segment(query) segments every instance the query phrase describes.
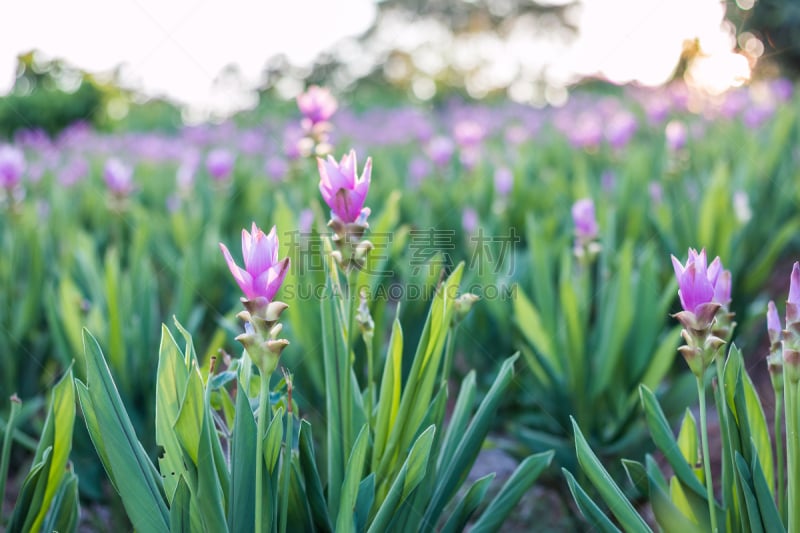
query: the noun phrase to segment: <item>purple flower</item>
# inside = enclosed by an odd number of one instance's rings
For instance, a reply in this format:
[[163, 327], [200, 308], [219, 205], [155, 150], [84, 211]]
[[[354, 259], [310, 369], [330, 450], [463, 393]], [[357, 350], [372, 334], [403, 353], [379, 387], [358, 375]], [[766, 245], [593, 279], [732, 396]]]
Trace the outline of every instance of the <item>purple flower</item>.
[[289, 166], [287, 162], [283, 157], [276, 155], [268, 158], [265, 162], [264, 169], [268, 177], [272, 180], [278, 182], [285, 179], [289, 171]]
[[782, 335], [782, 327], [777, 309], [773, 300], [768, 301], [767, 322], [767, 326], [770, 342], [773, 344], [779, 341]]
[[232, 171], [235, 164], [235, 156], [229, 151], [223, 148], [217, 148], [208, 153], [206, 160], [206, 169], [215, 181], [222, 181], [228, 178]]
[[793, 268], [790, 279], [790, 286], [786, 309], [786, 326], [788, 330], [792, 324], [800, 322], [800, 263], [795, 262]]
[[572, 216], [575, 227], [575, 232], [579, 240], [583, 242], [587, 242], [596, 238], [599, 230], [595, 214], [595, 209], [593, 201], [589, 198], [584, 198], [575, 202], [572, 207]]
[[674, 269], [679, 287], [679, 297], [684, 310], [696, 314], [700, 314], [700, 307], [707, 304], [727, 305], [730, 301], [730, 271], [723, 270], [721, 262], [717, 256], [709, 266], [704, 248], [700, 253], [690, 248], [686, 265], [682, 265], [675, 256], [671, 256]]
[[462, 216], [462, 227], [465, 233], [472, 235], [477, 230], [479, 222], [479, 218], [477, 213], [474, 209], [470, 207], [466, 207], [463, 211]]
[[268, 236], [253, 223], [251, 233], [246, 230], [242, 229], [242, 251], [245, 268], [240, 268], [234, 261], [228, 249], [224, 244], [220, 242], [220, 247], [230, 270], [248, 301], [263, 297], [268, 302], [272, 302], [282, 283], [288, 271], [290, 261], [288, 257], [278, 261], [279, 242], [274, 225]]
[[308, 90], [297, 97], [297, 103], [300, 111], [311, 126], [328, 121], [337, 109], [338, 105], [336, 100], [327, 88], [322, 88], [313, 84]]
[[514, 176], [510, 169], [506, 167], [498, 167], [494, 174], [494, 180], [495, 190], [498, 196], [503, 197], [507, 197], [513, 189], [514, 183]]
[[687, 139], [687, 130], [685, 125], [681, 122], [673, 120], [668, 123], [665, 129], [665, 134], [667, 146], [670, 151], [679, 151], [685, 147]]
[[6, 145], [0, 147], [0, 186], [7, 189], [11, 189], [17, 186], [21, 179], [26, 166], [26, 162], [23, 152], [14, 146]]
[[450, 163], [454, 152], [454, 143], [449, 138], [440, 136], [432, 139], [427, 146], [427, 152], [432, 161], [438, 166], [442, 167]]
[[351, 150], [338, 164], [333, 157], [329, 155], [326, 161], [318, 157], [318, 166], [320, 177], [319, 188], [324, 200], [330, 208], [333, 216], [345, 223], [365, 222], [371, 210], [363, 207], [370, 186], [372, 165], [371, 157], [367, 159], [361, 176], [357, 177], [357, 162], [355, 150]]
[[457, 123], [454, 128], [453, 133], [454, 138], [459, 146], [463, 148], [473, 148], [478, 146], [482, 141], [486, 133], [484, 128], [475, 121], [465, 120]]
[[116, 196], [127, 196], [134, 190], [133, 175], [133, 169], [114, 157], [106, 161], [103, 174], [104, 180], [110, 192]]
[[615, 149], [622, 149], [627, 145], [636, 132], [638, 125], [636, 119], [632, 113], [625, 111], [621, 111], [612, 116], [605, 129], [605, 136], [610, 146]]

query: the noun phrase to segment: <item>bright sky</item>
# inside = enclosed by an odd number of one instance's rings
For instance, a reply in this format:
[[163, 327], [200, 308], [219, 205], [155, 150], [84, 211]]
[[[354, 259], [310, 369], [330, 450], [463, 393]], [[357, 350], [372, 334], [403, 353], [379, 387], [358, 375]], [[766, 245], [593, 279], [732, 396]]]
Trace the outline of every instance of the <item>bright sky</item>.
[[[0, 13], [6, 22], [0, 35], [0, 94], [5, 94], [13, 84], [16, 55], [35, 48], [52, 57], [59, 57], [89, 71], [108, 71], [122, 63], [124, 78], [149, 93], [167, 95], [199, 109], [232, 110], [247, 103], [239, 88], [223, 87], [214, 83], [223, 67], [235, 62], [246, 81], [257, 84], [266, 60], [274, 54], [285, 53], [295, 63], [306, 63], [342, 38], [361, 33], [369, 27], [377, 13], [373, 0], [270, 0], [257, 2], [244, 0], [92, 0], [19, 0], [5, 3]], [[618, 82], [637, 80], [652, 84], [663, 82], [675, 66], [684, 39], [700, 37], [702, 49], [725, 57], [733, 46], [729, 33], [720, 29], [725, 5], [718, 0], [585, 0], [578, 21], [581, 36], [566, 52], [560, 51], [554, 68], [564, 70], [565, 79], [572, 73], [599, 73]], [[742, 70], [742, 63], [728, 57], [729, 69], [709, 74], [713, 82], [725, 84], [734, 69]]]

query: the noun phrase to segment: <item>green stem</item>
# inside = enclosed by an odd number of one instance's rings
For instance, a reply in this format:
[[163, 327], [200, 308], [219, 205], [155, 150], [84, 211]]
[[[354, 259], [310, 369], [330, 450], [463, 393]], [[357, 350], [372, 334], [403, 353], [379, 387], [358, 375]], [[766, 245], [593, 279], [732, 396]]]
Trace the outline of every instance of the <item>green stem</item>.
[[446, 343], [444, 358], [444, 363], [442, 369], [442, 382], [445, 386], [448, 381], [452, 365], [453, 364], [454, 350], [455, 327], [451, 327], [448, 332]]
[[713, 481], [711, 475], [710, 457], [708, 439], [705, 388], [703, 381], [702, 376], [696, 376], [696, 379], [699, 401], [703, 458], [707, 496], [712, 532], [714, 533], [718, 532], [717, 522], [715, 510], [715, 502], [713, 486]]
[[375, 399], [374, 372], [373, 367], [373, 346], [372, 339], [368, 338], [364, 338], [367, 358], [367, 370], [368, 376], [367, 383], [368, 391], [366, 403], [366, 409], [367, 421], [371, 429], [374, 427], [373, 420], [373, 403]]
[[798, 524], [798, 512], [800, 508], [797, 485], [800, 481], [800, 467], [797, 442], [798, 437], [797, 402], [797, 384], [787, 380], [784, 387], [788, 453], [787, 457], [788, 489], [787, 504], [788, 516], [788, 533], [795, 533], [800, 532], [800, 524]]
[[[11, 397], [11, 408], [8, 422], [6, 426], [2, 450], [2, 458], [0, 464], [0, 496], [5, 502], [5, 490], [8, 471], [12, 440], [13, 440], [14, 426], [16, 416], [21, 407], [21, 402], [14, 396]], [[0, 511], [0, 522], [4, 522], [1, 510]]]
[[784, 447], [781, 420], [783, 409], [783, 396], [780, 394], [776, 394], [775, 399], [774, 436], [776, 448], [777, 462], [776, 466], [777, 472], [777, 488], [779, 512], [782, 518], [786, 518], [786, 501], [784, 471]]
[[346, 461], [351, 449], [353, 407], [352, 394], [352, 362], [351, 339], [353, 328], [355, 305], [354, 303], [357, 297], [354, 293], [354, 286], [358, 271], [354, 270], [347, 273], [347, 300], [345, 308], [347, 314], [344, 318], [346, 330], [344, 330], [345, 346], [345, 352], [344, 357], [346, 358], [342, 367], [342, 381], [343, 390], [342, 401], [344, 433], [343, 438], [345, 456], [342, 460]]
[[725, 509], [735, 500], [733, 493], [737, 486], [736, 479], [736, 470], [733, 464], [733, 438], [731, 434], [731, 426], [728, 414], [729, 410], [727, 406], [727, 396], [725, 388], [724, 369], [722, 353], [718, 353], [714, 356], [717, 374], [716, 373], [717, 386], [715, 392], [715, 401], [718, 413], [722, 443], [721, 472], [722, 493], [721, 498]]
[[292, 455], [293, 429], [293, 414], [291, 410], [291, 406], [289, 404], [287, 414], [287, 426], [284, 438], [283, 476], [282, 482], [280, 520], [280, 533], [286, 533], [288, 507], [289, 493], [289, 481], [291, 473]]
[[256, 464], [255, 512], [255, 533], [263, 531], [262, 513], [263, 503], [263, 477], [264, 471], [263, 442], [266, 431], [267, 423], [271, 409], [269, 403], [269, 376], [260, 375], [260, 388], [257, 429]]

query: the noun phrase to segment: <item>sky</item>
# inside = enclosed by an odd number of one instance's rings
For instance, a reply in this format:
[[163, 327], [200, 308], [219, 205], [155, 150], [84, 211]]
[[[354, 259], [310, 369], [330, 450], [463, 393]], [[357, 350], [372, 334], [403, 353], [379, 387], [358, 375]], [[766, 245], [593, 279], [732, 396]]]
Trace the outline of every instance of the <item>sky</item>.
[[[220, 82], [219, 74], [225, 66], [236, 63], [244, 81], [254, 87], [268, 58], [283, 52], [296, 64], [310, 63], [314, 57], [344, 38], [358, 35], [370, 27], [377, 12], [373, 0], [113, 0], [17, 0], [0, 7], [0, 16], [7, 22], [0, 34], [0, 94], [6, 94], [13, 84], [16, 55], [35, 49], [89, 71], [110, 71], [120, 64], [124, 82], [149, 94], [165, 95], [197, 109], [226, 113], [248, 105], [253, 94]], [[684, 39], [699, 37], [707, 57], [705, 73], [697, 74], [719, 89], [747, 70], [743, 57], [730, 54], [733, 43], [730, 29], [721, 28], [724, 6], [719, 0], [585, 0], [576, 20], [580, 29], [579, 38], [565, 49], [542, 51], [556, 57], [554, 72], [567, 79], [574, 74], [599, 74], [615, 82], [640, 81], [651, 85], [666, 81], [676, 64]], [[522, 62], [537, 55], [523, 29], [517, 37]], [[405, 31], [415, 32], [413, 25]]]

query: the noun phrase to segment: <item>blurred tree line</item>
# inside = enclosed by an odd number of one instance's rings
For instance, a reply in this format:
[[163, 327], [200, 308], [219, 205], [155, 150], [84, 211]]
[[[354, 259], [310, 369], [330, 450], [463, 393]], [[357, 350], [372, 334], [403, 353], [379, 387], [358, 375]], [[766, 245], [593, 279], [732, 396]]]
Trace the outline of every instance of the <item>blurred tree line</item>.
[[[414, 24], [433, 21], [453, 34], [502, 33], [510, 23], [523, 17], [536, 21], [535, 31], [549, 32], [568, 40], [578, 32], [573, 16], [584, 0], [383, 0], [378, 3], [378, 14], [372, 27], [359, 37], [320, 55], [311, 67], [292, 66], [283, 56], [269, 58], [265, 66], [258, 110], [239, 120], [256, 121], [267, 112], [289, 114], [295, 111], [293, 104], [283, 101], [287, 85], [296, 89], [308, 84], [333, 85], [339, 92], [351, 94], [349, 106], [357, 109], [408, 97], [414, 72], [403, 79], [391, 79], [386, 66], [395, 63], [414, 69], [408, 50], [379, 49], [381, 29], [387, 21], [407, 20]], [[19, 56], [16, 84], [10, 94], [0, 98], [0, 137], [8, 137], [20, 129], [41, 129], [53, 135], [75, 121], [85, 121], [100, 129], [171, 130], [181, 125], [181, 108], [168, 100], [149, 98], [121, 88], [115, 74], [102, 78], [82, 71], [58, 59], [46, 59], [35, 51]], [[757, 63], [756, 74], [797, 76], [800, 71], [800, 0], [726, 0], [726, 17], [740, 35], [748, 31], [764, 44], [764, 53]], [[449, 68], [444, 74], [430, 79], [435, 95], [433, 101], [444, 100], [455, 94], [468, 97], [464, 73]], [[699, 50], [688, 47], [676, 67], [675, 76], [680, 77]], [[483, 97], [505, 97], [505, 91], [488, 91]], [[363, 61], [355, 68], [353, 58]], [[369, 55], [365, 67], [363, 56]]]

